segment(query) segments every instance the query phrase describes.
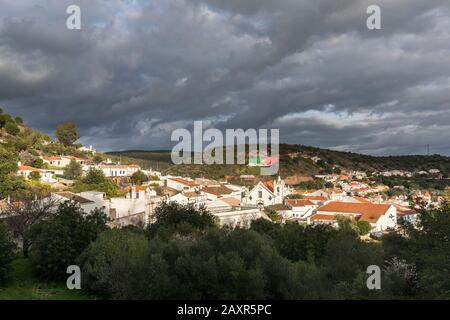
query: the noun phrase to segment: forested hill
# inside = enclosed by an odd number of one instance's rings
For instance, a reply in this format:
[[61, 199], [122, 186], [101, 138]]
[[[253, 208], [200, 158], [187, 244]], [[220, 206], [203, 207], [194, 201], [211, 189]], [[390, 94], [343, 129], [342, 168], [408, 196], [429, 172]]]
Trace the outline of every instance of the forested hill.
[[[444, 177], [448, 177], [450, 170], [450, 157], [438, 155], [419, 155], [389, 156], [379, 157], [349, 152], [343, 152], [300, 145], [294, 145], [282, 144], [280, 147], [280, 172], [282, 176], [298, 174], [301, 175], [311, 175], [336, 172], [341, 170], [362, 171], [370, 172], [379, 171], [401, 170], [414, 172], [425, 171], [432, 169], [436, 169], [440, 170]], [[121, 156], [140, 159], [159, 164], [160, 169], [166, 169], [165, 173], [184, 175], [218, 177], [227, 175], [232, 176], [244, 174], [258, 174], [258, 169], [240, 165], [172, 165], [170, 151], [154, 151], [132, 150], [133, 151], [110, 152], [109, 155]]]
[[[335, 151], [300, 145], [281, 144], [280, 149], [280, 172], [281, 176], [294, 175], [311, 175], [331, 173], [338, 173], [343, 170], [372, 172], [377, 171], [402, 170], [413, 172], [426, 171], [433, 169], [439, 170], [444, 178], [449, 177], [450, 171], [450, 157], [438, 155], [416, 155], [377, 157], [348, 152]], [[0, 150], [3, 165], [0, 162], [0, 169], [3, 168], [3, 181], [7, 174], [15, 172], [17, 163], [20, 159], [23, 164], [36, 167], [42, 167], [41, 155], [70, 155], [90, 158], [91, 155], [79, 150], [80, 145], [73, 143], [65, 144], [55, 140], [43, 133], [26, 126], [21, 118], [3, 113], [0, 108]], [[226, 176], [236, 176], [244, 174], [259, 174], [259, 169], [241, 165], [172, 165], [170, 151], [145, 151], [135, 150], [107, 153], [113, 160], [125, 163], [135, 162], [145, 168], [151, 167], [169, 174], [197, 177], [201, 176], [215, 178]], [[106, 157], [101, 154], [97, 154], [98, 160]], [[73, 140], [78, 140], [78, 135]]]

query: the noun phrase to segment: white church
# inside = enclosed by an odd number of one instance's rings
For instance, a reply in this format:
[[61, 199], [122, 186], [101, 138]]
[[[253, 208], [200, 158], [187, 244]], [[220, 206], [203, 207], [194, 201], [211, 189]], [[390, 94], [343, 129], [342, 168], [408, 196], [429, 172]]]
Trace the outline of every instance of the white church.
[[244, 196], [243, 202], [248, 205], [253, 205], [263, 207], [276, 204], [282, 204], [286, 196], [293, 193], [292, 189], [284, 183], [286, 182], [279, 177], [278, 179], [271, 181], [260, 182], [251, 190]]

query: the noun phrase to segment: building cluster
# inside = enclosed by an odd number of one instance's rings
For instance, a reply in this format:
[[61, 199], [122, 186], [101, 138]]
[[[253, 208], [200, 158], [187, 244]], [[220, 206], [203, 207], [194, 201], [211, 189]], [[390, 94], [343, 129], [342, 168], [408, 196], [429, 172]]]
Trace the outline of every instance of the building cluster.
[[[294, 176], [263, 181], [252, 175], [244, 175], [239, 178], [245, 181], [255, 181], [254, 186], [250, 188], [230, 183], [226, 180], [194, 179], [187, 177], [166, 176], [156, 171], [142, 169], [139, 165], [114, 163], [110, 160], [96, 164], [89, 163], [87, 159], [70, 156], [43, 156], [42, 160], [46, 169], [35, 168], [18, 164], [18, 174], [28, 179], [33, 172], [39, 173], [40, 181], [54, 185], [69, 185], [70, 181], [63, 179], [64, 168], [74, 161], [80, 164], [84, 175], [92, 169], [100, 170], [109, 178], [128, 178], [138, 171], [155, 178], [145, 184], [137, 186], [128, 184], [121, 191], [122, 197], [109, 198], [102, 192], [92, 191], [73, 193], [60, 188], [60, 192], [55, 192], [50, 195], [59, 201], [71, 200], [79, 204], [87, 213], [96, 208], [104, 208], [109, 215], [113, 225], [144, 224], [151, 223], [156, 208], [163, 202], [173, 202], [183, 205], [191, 205], [197, 208], [205, 207], [216, 217], [221, 226], [241, 227], [245, 228], [250, 226], [251, 221], [261, 218], [268, 219], [270, 214], [275, 211], [281, 218], [281, 222], [295, 222], [303, 224], [326, 224], [337, 225], [340, 218], [347, 218], [354, 222], [365, 221], [370, 224], [374, 233], [381, 233], [397, 227], [402, 221], [417, 222], [416, 208], [411, 208], [410, 199], [420, 200], [429, 205], [435, 204], [429, 192], [416, 192], [408, 195], [402, 194], [386, 197], [383, 193], [388, 187], [369, 184], [365, 172], [356, 171], [314, 176], [330, 183], [334, 187], [317, 190], [294, 190], [293, 186], [303, 182], [313, 181], [314, 177]], [[393, 171], [377, 173], [386, 176], [409, 176], [408, 172], [393, 170]], [[428, 170], [426, 174], [438, 174], [439, 170]], [[260, 160], [256, 159], [255, 165], [264, 165]], [[89, 150], [92, 154], [96, 151], [90, 146]]]

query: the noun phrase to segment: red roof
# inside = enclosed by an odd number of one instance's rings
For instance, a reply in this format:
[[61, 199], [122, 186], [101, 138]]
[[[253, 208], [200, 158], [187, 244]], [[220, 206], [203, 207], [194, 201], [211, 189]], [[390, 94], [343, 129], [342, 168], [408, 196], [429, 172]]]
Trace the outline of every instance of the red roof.
[[311, 217], [312, 222], [313, 221], [329, 221], [336, 220], [336, 215], [334, 214], [316, 214]]
[[273, 193], [274, 191], [274, 186], [272, 181], [267, 181], [263, 183], [265, 184], [264, 185]]
[[205, 187], [201, 190], [204, 192], [210, 194], [217, 195], [215, 196], [228, 195], [230, 194], [234, 191], [224, 186], [213, 186], [211, 187]]
[[355, 203], [335, 202], [331, 202], [323, 206], [318, 209], [318, 212], [322, 213], [323, 212], [344, 213], [361, 215], [361, 220], [376, 223], [380, 217], [386, 213], [391, 206], [390, 204], [384, 204], [362, 203]]
[[41, 170], [39, 169], [28, 166], [18, 166], [18, 170], [21, 171], [28, 171], [37, 172], [41, 172]]
[[194, 187], [198, 185], [194, 183], [180, 178], [168, 178], [171, 180], [190, 187]]
[[[142, 186], [134, 186], [135, 190], [138, 191], [146, 191], [148, 188], [148, 186], [144, 186], [140, 185]], [[132, 188], [132, 186], [127, 186], [126, 188], [122, 189], [121, 188], [121, 192], [127, 193], [131, 191], [132, 191], [133, 186]]]
[[289, 199], [288, 201], [287, 199], [287, 203], [293, 207], [301, 207], [310, 205], [314, 205], [314, 203], [309, 200], [299, 199], [301, 200], [293, 199]]

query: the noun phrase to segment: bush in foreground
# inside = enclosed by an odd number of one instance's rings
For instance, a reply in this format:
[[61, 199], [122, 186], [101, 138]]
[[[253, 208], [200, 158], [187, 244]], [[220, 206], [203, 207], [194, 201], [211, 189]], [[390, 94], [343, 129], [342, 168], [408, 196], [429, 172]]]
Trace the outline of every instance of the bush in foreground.
[[48, 219], [44, 220], [33, 227], [31, 238], [33, 244], [30, 250], [30, 257], [37, 276], [41, 278], [53, 280], [63, 279], [67, 277], [66, 271], [68, 266], [75, 265], [79, 256], [97, 237], [102, 231], [106, 230], [107, 217], [103, 210], [95, 210], [89, 214], [84, 213], [79, 206], [71, 202], [67, 202], [60, 204], [56, 213]]
[[16, 246], [7, 230], [4, 225], [0, 221], [0, 286], [5, 285], [9, 277], [11, 265], [12, 259], [13, 261]]

